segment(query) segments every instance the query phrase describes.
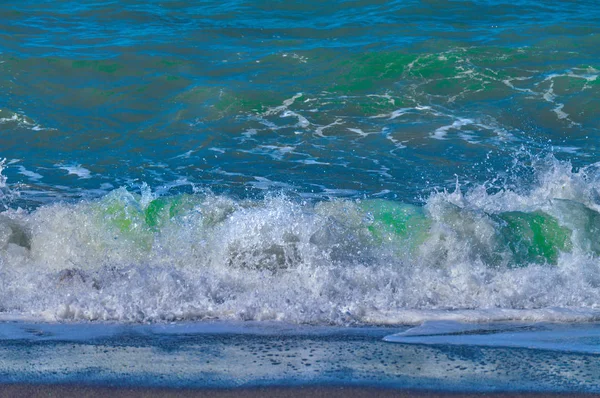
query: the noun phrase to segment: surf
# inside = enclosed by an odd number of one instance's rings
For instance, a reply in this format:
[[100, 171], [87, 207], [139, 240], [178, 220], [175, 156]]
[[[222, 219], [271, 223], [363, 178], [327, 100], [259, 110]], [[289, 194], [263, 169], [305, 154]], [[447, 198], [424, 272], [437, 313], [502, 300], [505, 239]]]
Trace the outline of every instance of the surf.
[[[138, 191], [121, 187], [99, 198], [48, 204], [29, 210], [9, 206], [0, 215], [0, 273], [3, 283], [0, 289], [1, 317], [30, 316], [35, 319], [143, 322], [208, 319], [239, 320], [272, 320], [303, 324], [413, 324], [425, 320], [448, 319], [472, 322], [498, 320], [596, 320], [598, 315], [600, 205], [596, 164], [575, 171], [569, 163], [548, 156], [534, 166], [535, 182], [531, 187], [488, 189], [484, 184], [432, 192], [421, 205], [374, 198], [311, 200], [280, 192], [244, 199], [206, 192], [159, 194], [144, 184]], [[11, 186], [3, 180], [5, 199]]]

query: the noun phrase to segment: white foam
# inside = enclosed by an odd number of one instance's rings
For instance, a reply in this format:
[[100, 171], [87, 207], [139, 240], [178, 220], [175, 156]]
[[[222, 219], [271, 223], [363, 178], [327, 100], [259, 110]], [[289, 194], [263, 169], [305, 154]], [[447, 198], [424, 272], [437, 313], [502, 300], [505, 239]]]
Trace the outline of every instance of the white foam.
[[286, 155], [295, 153], [294, 151], [295, 147], [291, 146], [286, 146], [266, 145], [260, 145], [259, 148], [267, 151], [272, 158], [278, 160], [282, 160]]
[[18, 162], [20, 160], [13, 159], [6, 163], [7, 158], [0, 158], [0, 209], [6, 209], [10, 203], [12, 201], [19, 196], [20, 192], [12, 189], [8, 186], [7, 181], [7, 177], [4, 175], [2, 173], [6, 167], [13, 164]]
[[263, 190], [268, 190], [272, 188], [280, 189], [281, 188], [290, 190], [294, 187], [287, 183], [277, 181], [273, 181], [265, 177], [257, 176], [252, 177], [257, 181], [252, 181], [248, 183], [250, 185], [256, 188]]
[[431, 137], [440, 140], [446, 139], [446, 136], [450, 130], [459, 130], [463, 127], [467, 125], [474, 124], [474, 120], [463, 118], [459, 118], [450, 125], [443, 126], [438, 128], [432, 133]]
[[314, 159], [303, 159], [296, 162], [308, 165], [331, 165], [331, 163], [325, 162], [321, 162]]
[[393, 137], [392, 133], [387, 129], [382, 130], [382, 133], [385, 134], [386, 139], [387, 139], [393, 143], [397, 150], [398, 149], [402, 149], [406, 148], [406, 145], [402, 142]]
[[182, 154], [178, 155], [172, 158], [175, 159], [179, 159], [177, 158], [185, 159], [189, 159], [191, 156], [195, 151], [194, 150], [190, 150]]
[[288, 110], [285, 111], [281, 113], [281, 117], [295, 117], [298, 119], [298, 123], [294, 126], [297, 127], [304, 128], [308, 127], [311, 123], [303, 116], [298, 113]]
[[19, 166], [19, 174], [23, 175], [30, 178], [31, 180], [36, 181], [37, 181], [43, 178], [43, 176], [42, 175], [26, 169], [24, 166]]
[[18, 126], [33, 130], [34, 131], [51, 130], [55, 130], [48, 128], [44, 128], [29, 117], [23, 114], [4, 109], [0, 109], [0, 124], [17, 124]]
[[341, 125], [345, 123], [340, 119], [336, 119], [335, 121], [327, 125], [323, 126], [319, 126], [315, 131], [315, 135], [319, 136], [320, 137], [325, 137], [325, 135], [323, 133], [323, 131], [337, 125]]
[[289, 106], [291, 106], [295, 101], [296, 100], [302, 97], [303, 95], [302, 93], [298, 93], [296, 94], [290, 98], [283, 101], [282, 105], [275, 107], [269, 108], [265, 113], [265, 115], [269, 115], [278, 114], [283, 112], [287, 110]]
[[[414, 324], [433, 319], [472, 322], [517, 320], [532, 321], [583, 321], [600, 319], [600, 265], [597, 238], [588, 226], [594, 211], [599, 211], [600, 165], [592, 165], [575, 172], [569, 164], [550, 158], [534, 163], [538, 175], [534, 187], [490, 193], [480, 186], [467, 191], [439, 192], [431, 196], [422, 212], [428, 224], [412, 232], [423, 235], [422, 242], [411, 243], [383, 232], [373, 236], [374, 215], [363, 209], [363, 202], [352, 200], [300, 201], [281, 196], [268, 196], [263, 200], [238, 200], [203, 193], [179, 198], [180, 208], [171, 208], [169, 203], [155, 206], [153, 215], [146, 213], [158, 194], [143, 186], [141, 195], [119, 188], [100, 200], [46, 205], [32, 211], [8, 210], [0, 214], [0, 313], [9, 316], [30, 316], [53, 320], [80, 320], [153, 321], [191, 319], [271, 320], [298, 323], [337, 324]], [[571, 251], [559, 254], [555, 264], [536, 263], [512, 265], [501, 257], [511, 255], [507, 247], [498, 246], [498, 223], [492, 216], [506, 211], [544, 211], [573, 231]], [[266, 190], [294, 188], [288, 185], [256, 176], [253, 186]], [[356, 196], [356, 190], [322, 189], [330, 197]]]
[[58, 168], [67, 171], [69, 175], [75, 175], [79, 177], [81, 179], [87, 179], [91, 178], [91, 171], [83, 167], [79, 164], [74, 164], [76, 165], [56, 165]]
[[362, 137], [366, 137], [370, 134], [369, 133], [365, 133], [362, 129], [354, 128], [348, 128], [346, 129], [357, 134], [361, 136]]
[[415, 108], [402, 108], [392, 112], [389, 117], [390, 120], [392, 120], [404, 115], [408, 113], [414, 109]]
[[[558, 351], [600, 353], [600, 348], [597, 343], [597, 338], [600, 330], [597, 324], [582, 324], [572, 325], [524, 322], [517, 322], [513, 321], [509, 323], [461, 323], [453, 321], [427, 321], [419, 326], [397, 334], [386, 336], [384, 340], [390, 342], [409, 344], [467, 345], [471, 346], [475, 345], [493, 347], [517, 347]], [[558, 318], [563, 322], [576, 322], [581, 320], [576, 317]], [[542, 320], [549, 320], [545, 313]], [[583, 318], [584, 322], [589, 320], [588, 316]]]
[[6, 161], [6, 158], [2, 158], [1, 160], [0, 158], [0, 189], [3, 188], [7, 187], [6, 186], [7, 177], [1, 174], [4, 170]]

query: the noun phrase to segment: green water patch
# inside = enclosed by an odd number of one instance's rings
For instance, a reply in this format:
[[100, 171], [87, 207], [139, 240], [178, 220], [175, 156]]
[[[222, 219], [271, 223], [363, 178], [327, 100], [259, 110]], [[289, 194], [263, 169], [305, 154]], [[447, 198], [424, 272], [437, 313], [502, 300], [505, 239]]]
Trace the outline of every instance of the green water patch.
[[431, 81], [421, 86], [424, 92], [434, 95], [440, 96], [453, 97], [461, 94], [465, 94], [483, 92], [491, 92], [495, 89], [506, 90], [506, 87], [500, 83], [492, 84], [494, 83], [491, 79], [473, 78], [468, 76], [464, 76], [459, 78], [436, 80]]
[[81, 69], [83, 68], [96, 70], [104, 73], [113, 74], [123, 68], [123, 65], [116, 63], [108, 61], [99, 61], [93, 60], [95, 61], [85, 60], [76, 60], [72, 62], [72, 68], [77, 69]]
[[576, 76], [566, 75], [564, 76], [558, 76], [552, 79], [553, 83], [553, 90], [556, 95], [566, 95], [581, 92], [584, 88], [588, 87], [588, 82], [585, 78]]
[[121, 233], [130, 236], [155, 232], [172, 220], [174, 218], [182, 215], [194, 208], [198, 201], [194, 196], [185, 194], [173, 196], [156, 198], [143, 206], [139, 195], [128, 193], [122, 195], [110, 194], [99, 203], [101, 213], [104, 219], [115, 229]]
[[376, 52], [357, 55], [338, 63], [335, 68], [335, 76], [331, 90], [343, 93], [353, 93], [361, 91], [371, 91], [381, 84], [382, 80], [398, 79], [405, 71], [409, 64], [415, 61], [416, 56], [411, 54], [406, 54], [398, 52]]
[[588, 207], [581, 203], [570, 200], [560, 199], [553, 199], [553, 209], [560, 218], [562, 223], [573, 231], [573, 242], [581, 252], [591, 254], [600, 255], [600, 213]]
[[169, 68], [182, 66], [186, 64], [184, 61], [175, 59], [163, 59], [156, 63], [160, 67], [167, 67]]
[[217, 87], [213, 86], [196, 86], [174, 97], [174, 101], [190, 107], [200, 107], [204, 114], [204, 119], [209, 120], [215, 120], [239, 114], [260, 113], [267, 111], [271, 107], [281, 105], [285, 98], [277, 97], [272, 93], [268, 93], [261, 91], [253, 91], [235, 92]]
[[[322, 113], [339, 113], [343, 112], [343, 115], [349, 117], [356, 117], [373, 116], [387, 114], [399, 108], [416, 106], [415, 102], [399, 96], [383, 95], [357, 95], [355, 96], [336, 96], [318, 97], [310, 103]], [[318, 114], [313, 117], [318, 117]]]
[[409, 251], [413, 251], [427, 239], [431, 221], [425, 214], [423, 208], [413, 205], [377, 199], [364, 201], [359, 204], [361, 210], [367, 213], [370, 219], [369, 225], [367, 227], [375, 242], [380, 244], [386, 242], [393, 242], [400, 245]]
[[545, 264], [545, 263], [556, 265], [560, 252], [570, 252], [572, 248], [571, 236], [573, 232], [568, 228], [560, 225], [557, 219], [543, 212], [539, 211], [529, 213], [514, 211], [500, 214], [496, 216], [499, 221], [499, 232], [502, 244], [508, 248], [512, 254], [513, 266], [525, 266], [532, 263]]
[[503, 79], [520, 76], [521, 71], [511, 67], [521, 65], [535, 55], [531, 51], [524, 49], [512, 49], [497, 47], [473, 47], [471, 48], [456, 48], [442, 51], [417, 54], [399, 51], [391, 52], [375, 52], [355, 54], [343, 56], [341, 61], [336, 59], [326, 64], [325, 74], [319, 76], [322, 83], [327, 85], [327, 91], [347, 95], [388, 91], [397, 83], [398, 89], [404, 92], [407, 88], [414, 91], [415, 87], [421, 86], [416, 90], [431, 95], [454, 96], [462, 92], [505, 92], [506, 86], [502, 83]]
[[144, 210], [144, 218], [147, 226], [154, 230], [160, 229], [160, 227], [165, 225], [174, 218], [182, 215], [192, 210], [198, 203], [198, 199], [191, 195], [185, 194], [166, 197], [160, 197], [151, 201]]
[[275, 106], [281, 102], [279, 102], [262, 95], [264, 93], [253, 93], [237, 94], [221, 92], [212, 105], [212, 108], [221, 115], [230, 114], [254, 112], [264, 112], [271, 106]]
[[163, 228], [196, 211], [201, 215], [201, 224], [205, 227], [211, 227], [221, 222], [236, 209], [232, 202], [227, 200], [217, 200], [196, 195], [182, 194], [155, 198], [145, 204], [140, 195], [131, 193], [124, 190], [116, 190], [94, 205], [94, 209], [103, 221], [116, 233], [134, 241], [141, 243], [147, 242], [152, 235], [160, 232]]
[[457, 66], [464, 60], [464, 54], [449, 53], [447, 54], [430, 54], [418, 57], [411, 65], [407, 72], [409, 76], [414, 76], [426, 79], [445, 79], [457, 76], [459, 74], [465, 70]]
[[488, 68], [495, 69], [500, 67], [504, 68], [508, 66], [512, 66], [528, 60], [535, 56], [535, 51], [529, 48], [513, 48], [490, 46], [479, 46], [477, 47], [471, 47], [457, 50], [462, 53], [465, 59], [474, 62], [482, 68]]
[[174, 97], [174, 101], [179, 102], [190, 104], [202, 104], [219, 94], [219, 89], [216, 87], [199, 86], [195, 86], [190, 88], [179, 94]]
[[12, 121], [16, 123], [21, 123], [32, 126], [35, 125], [35, 121], [29, 117], [7, 109], [0, 109], [0, 119], [3, 122]]
[[[357, 215], [350, 204], [337, 217], [349, 227], [366, 230], [371, 244], [389, 246], [402, 253], [420, 256], [420, 248], [428, 244], [432, 245], [426, 252], [435, 252], [444, 257], [446, 243], [455, 241], [467, 243], [469, 252], [491, 266], [500, 266], [519, 267], [534, 264], [557, 264], [560, 253], [573, 251], [572, 229], [563, 225], [555, 218], [541, 211], [531, 212], [514, 211], [491, 215], [481, 212], [471, 212], [448, 203], [441, 219], [433, 219], [423, 207], [392, 201], [376, 199], [363, 201], [356, 204]], [[449, 250], [463, 250], [459, 246]], [[600, 213], [597, 220], [600, 228]]]
[[95, 205], [93, 209], [102, 223], [113, 233], [115, 240], [120, 239], [131, 243], [135, 247], [148, 250], [152, 247], [153, 239], [153, 232], [147, 225], [144, 212], [139, 203], [139, 196], [134, 195], [122, 190], [117, 190], [108, 195]]

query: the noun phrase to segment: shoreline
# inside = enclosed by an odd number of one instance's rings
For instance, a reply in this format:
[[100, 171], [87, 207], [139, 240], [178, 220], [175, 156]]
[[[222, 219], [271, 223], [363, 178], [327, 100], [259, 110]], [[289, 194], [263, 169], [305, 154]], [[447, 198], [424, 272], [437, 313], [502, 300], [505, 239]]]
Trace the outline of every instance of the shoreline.
[[[463, 328], [441, 329], [429, 324], [413, 333], [391, 334], [394, 330], [387, 328], [341, 330], [269, 328], [254, 326], [240, 329], [236, 326], [195, 324], [172, 327], [75, 325], [0, 324], [0, 393], [0, 397], [26, 396], [33, 397], [205, 397], [331, 397], [403, 396], [428, 397], [479, 396], [516, 397], [569, 396], [588, 397], [599, 396], [600, 363], [597, 352], [585, 352], [600, 331], [600, 325], [581, 327], [534, 327], [467, 330]], [[552, 351], [531, 348], [538, 340], [547, 342], [550, 337], [557, 344], [567, 339], [570, 343], [561, 348], [579, 348], [584, 352]], [[522, 347], [504, 347], [504, 335], [522, 343]], [[488, 344], [497, 342], [499, 347], [473, 345], [480, 336]], [[394, 337], [394, 342], [384, 340], [384, 336]], [[436, 344], [424, 344], [424, 337]]]
[[278, 398], [289, 398], [312, 397], [316, 398], [343, 397], [353, 398], [374, 397], [456, 398], [487, 397], [507, 398], [568, 397], [600, 397], [600, 394], [569, 392], [468, 392], [385, 388], [350, 386], [277, 386], [242, 388], [225, 388], [221, 389], [211, 388], [188, 389], [132, 387], [98, 386], [74, 384], [35, 384], [20, 383], [16, 384], [0, 384], [0, 398], [9, 397], [64, 397], [93, 398], [98, 397], [131, 398], [156, 398], [160, 397], [169, 398], [232, 398], [236, 397], [245, 398], [271, 397]]

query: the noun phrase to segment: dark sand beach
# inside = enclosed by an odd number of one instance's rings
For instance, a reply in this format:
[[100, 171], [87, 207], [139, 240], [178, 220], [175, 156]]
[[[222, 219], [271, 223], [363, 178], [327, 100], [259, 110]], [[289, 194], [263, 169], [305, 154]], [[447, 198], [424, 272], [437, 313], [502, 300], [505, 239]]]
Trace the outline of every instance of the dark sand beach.
[[0, 386], [0, 397], [69, 397], [88, 398], [103, 397], [126, 398], [153, 398], [157, 397], [172, 398], [202, 397], [213, 398], [254, 398], [263, 397], [292, 398], [309, 397], [318, 398], [341, 397], [353, 398], [372, 397], [406, 397], [429, 398], [462, 398], [479, 397], [514, 398], [569, 397], [596, 397], [600, 395], [596, 394], [570, 393], [532, 393], [526, 392], [520, 393], [512, 392], [508, 393], [502, 392], [475, 393], [385, 389], [353, 387], [271, 387], [240, 389], [161, 389], [97, 387], [70, 385], [39, 385], [13, 384]]
[[[427, 328], [330, 328], [306, 327], [286, 328], [282, 325], [239, 324], [215, 322], [172, 325], [141, 325], [0, 323], [0, 397], [328, 397], [459, 397], [492, 396], [496, 397], [595, 396], [599, 391], [600, 368], [594, 348], [598, 325], [565, 326], [555, 325], [501, 325], [497, 329], [473, 330], [458, 335], [454, 324], [453, 333], [441, 334], [441, 326], [430, 325], [429, 330], [439, 333], [427, 336]], [[506, 347], [509, 338], [514, 346]]]

